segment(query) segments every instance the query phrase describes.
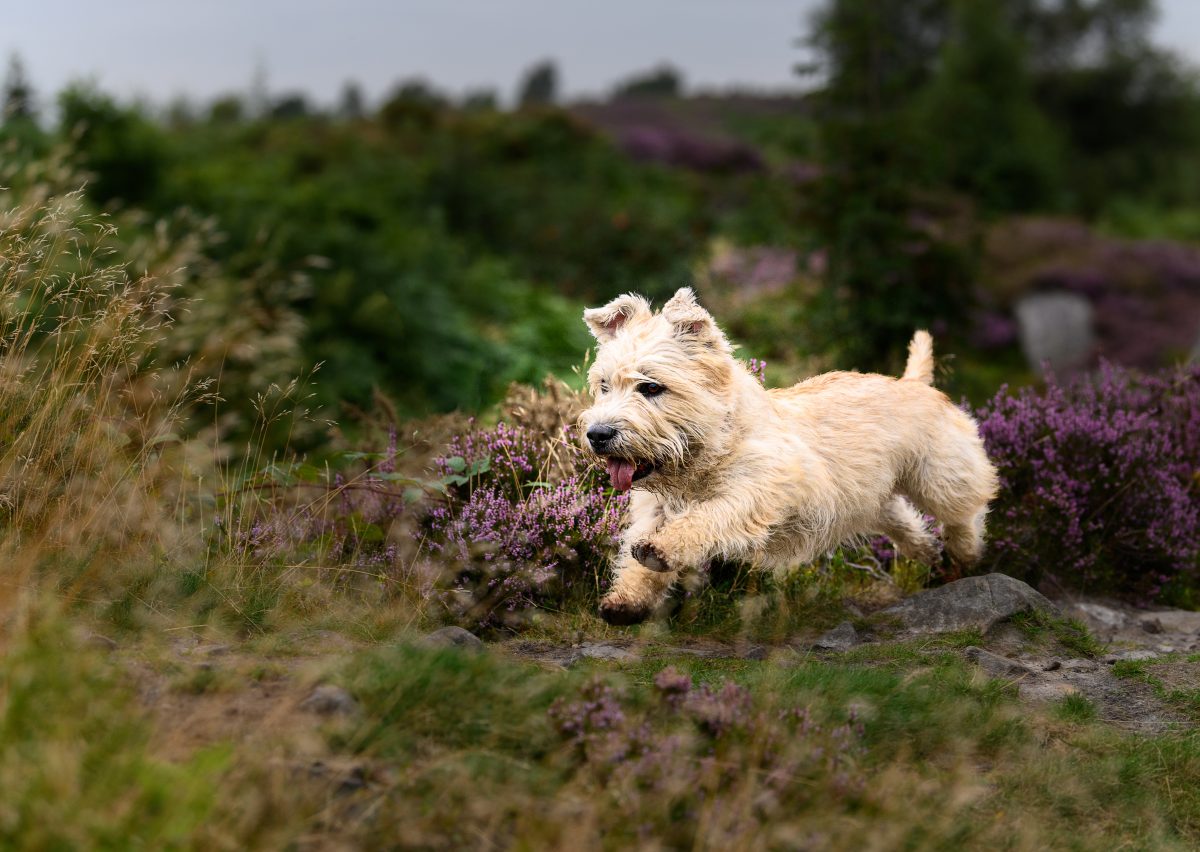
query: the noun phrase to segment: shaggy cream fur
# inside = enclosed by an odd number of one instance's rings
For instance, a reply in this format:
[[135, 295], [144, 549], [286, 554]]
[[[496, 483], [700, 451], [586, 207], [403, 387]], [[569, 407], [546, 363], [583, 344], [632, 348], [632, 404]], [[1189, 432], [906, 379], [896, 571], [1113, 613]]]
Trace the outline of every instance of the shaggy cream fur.
[[601, 603], [601, 615], [612, 623], [635, 623], [655, 612], [680, 574], [717, 557], [744, 561], [762, 569], [781, 569], [808, 562], [858, 535], [885, 533], [903, 555], [928, 561], [937, 554], [937, 544], [920, 513], [932, 514], [943, 526], [946, 552], [959, 563], [971, 563], [982, 553], [986, 507], [996, 493], [997, 479], [972, 418], [933, 387], [932, 341], [924, 330], [914, 336], [903, 378], [840, 371], [823, 374], [786, 389], [766, 390], [732, 354], [732, 346], [689, 289], [683, 288], [656, 313], [642, 296], [624, 295], [583, 315], [600, 346], [588, 376], [595, 403], [580, 417], [584, 444], [604, 458], [616, 488], [632, 488], [629, 523], [616, 558], [614, 584]]

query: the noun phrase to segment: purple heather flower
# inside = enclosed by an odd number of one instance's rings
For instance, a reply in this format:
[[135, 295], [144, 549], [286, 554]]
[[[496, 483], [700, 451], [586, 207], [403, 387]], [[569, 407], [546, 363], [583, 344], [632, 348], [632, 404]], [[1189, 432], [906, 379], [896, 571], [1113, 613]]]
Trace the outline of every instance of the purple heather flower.
[[599, 467], [570, 439], [569, 428], [552, 437], [524, 427], [501, 423], [488, 430], [472, 429], [452, 439], [444, 455], [435, 460], [435, 471], [452, 478], [458, 470], [475, 471], [467, 483], [453, 487], [445, 504], [431, 509], [427, 517], [428, 546], [452, 564], [458, 588], [471, 593], [471, 616], [483, 627], [495, 627], [534, 607], [560, 608], [570, 596], [595, 594], [619, 530], [629, 495], [613, 493]]
[[673, 709], [678, 709], [687, 698], [693, 686], [692, 678], [673, 667], [663, 668], [654, 678], [654, 684], [666, 703]]
[[1122, 594], [1143, 600], [1154, 600], [1174, 578], [1193, 577], [1200, 566], [1200, 502], [1196, 489], [1200, 460], [1200, 367], [1172, 369], [1146, 375], [1105, 364], [1097, 375], [1078, 378], [1065, 385], [1052, 380], [1042, 393], [1028, 388], [1012, 396], [1003, 388], [992, 401], [977, 412], [982, 436], [1002, 478], [999, 497], [993, 507], [987, 568], [1047, 577], [1076, 588]]

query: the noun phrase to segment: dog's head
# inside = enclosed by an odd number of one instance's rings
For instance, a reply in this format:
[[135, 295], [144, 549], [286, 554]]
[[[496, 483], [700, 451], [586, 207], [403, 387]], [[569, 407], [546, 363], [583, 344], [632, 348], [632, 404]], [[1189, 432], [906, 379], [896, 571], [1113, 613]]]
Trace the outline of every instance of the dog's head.
[[644, 480], [643, 487], [655, 489], [682, 475], [727, 428], [735, 364], [729, 343], [708, 312], [698, 304], [691, 289], [681, 288], [656, 314], [644, 297], [624, 294], [603, 307], [586, 310], [583, 319], [600, 345], [588, 377], [594, 403], [580, 417], [580, 433], [584, 446], [604, 459], [614, 487], [623, 491]]

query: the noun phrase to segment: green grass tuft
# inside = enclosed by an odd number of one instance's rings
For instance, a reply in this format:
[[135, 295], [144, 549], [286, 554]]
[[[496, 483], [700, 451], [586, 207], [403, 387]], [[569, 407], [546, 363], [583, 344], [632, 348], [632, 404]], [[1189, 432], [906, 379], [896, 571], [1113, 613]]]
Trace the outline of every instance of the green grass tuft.
[[1051, 642], [1056, 643], [1066, 652], [1079, 657], [1093, 659], [1103, 654], [1104, 648], [1083, 623], [1077, 620], [1054, 615], [1041, 610], [1033, 610], [1015, 615], [1010, 621], [1032, 642], [1043, 646]]
[[1063, 720], [1082, 723], [1094, 721], [1097, 717], [1097, 711], [1095, 705], [1085, 696], [1079, 693], [1073, 693], [1064, 697], [1054, 704], [1055, 714]]

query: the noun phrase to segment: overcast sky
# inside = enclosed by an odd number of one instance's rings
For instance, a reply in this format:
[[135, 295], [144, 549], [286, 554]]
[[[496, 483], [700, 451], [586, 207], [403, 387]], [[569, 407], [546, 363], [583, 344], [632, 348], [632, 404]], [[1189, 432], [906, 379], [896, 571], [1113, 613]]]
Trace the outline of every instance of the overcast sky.
[[[161, 103], [181, 94], [203, 100], [218, 94], [249, 89], [256, 67], [263, 67], [271, 94], [301, 89], [322, 102], [332, 102], [346, 80], [358, 80], [371, 98], [380, 96], [398, 79], [422, 76], [455, 93], [487, 86], [509, 99], [524, 69], [541, 57], [557, 61], [562, 88], [568, 96], [601, 94], [626, 74], [668, 61], [684, 71], [689, 87], [750, 86], [774, 90], [797, 85], [790, 69], [799, 58], [795, 43], [816, 0], [338, 0], [204, 0], [190, 3], [179, 0], [41, 0], [5, 4], [0, 29], [0, 50], [20, 55], [38, 92], [45, 97], [72, 80], [91, 77], [105, 89], [125, 96], [141, 95]], [[1200, 65], [1200, 0], [1162, 0], [1157, 39]]]

